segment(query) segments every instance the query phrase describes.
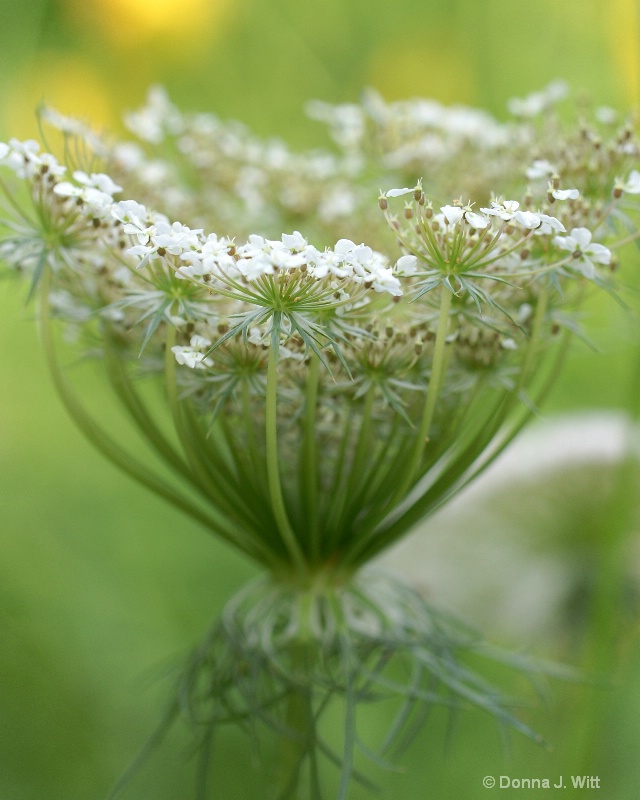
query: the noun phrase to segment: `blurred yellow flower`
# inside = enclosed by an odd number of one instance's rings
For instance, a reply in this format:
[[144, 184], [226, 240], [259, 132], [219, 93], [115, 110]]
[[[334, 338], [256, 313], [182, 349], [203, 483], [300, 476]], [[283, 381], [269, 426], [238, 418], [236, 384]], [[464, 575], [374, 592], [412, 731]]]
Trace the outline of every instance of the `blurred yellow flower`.
[[477, 95], [473, 66], [461, 42], [444, 37], [438, 42], [430, 40], [427, 47], [421, 38], [386, 41], [374, 54], [368, 74], [367, 82], [378, 90], [388, 101], [413, 96], [428, 96], [445, 103], [472, 103]]
[[[169, 54], [173, 57], [191, 53], [194, 47], [209, 42], [221, 21], [233, 5], [232, 0], [95, 0], [91, 3], [84, 0], [67, 0], [70, 16], [81, 21], [84, 27], [98, 28], [112, 43], [125, 47], [138, 46], [141, 41], [157, 39], [172, 34], [172, 44]], [[194, 38], [182, 43], [173, 37], [194, 34]]]
[[613, 59], [626, 102], [637, 106], [640, 102], [640, 12], [638, 8], [638, 0], [618, 0], [614, 3], [607, 4], [608, 31], [610, 39]]

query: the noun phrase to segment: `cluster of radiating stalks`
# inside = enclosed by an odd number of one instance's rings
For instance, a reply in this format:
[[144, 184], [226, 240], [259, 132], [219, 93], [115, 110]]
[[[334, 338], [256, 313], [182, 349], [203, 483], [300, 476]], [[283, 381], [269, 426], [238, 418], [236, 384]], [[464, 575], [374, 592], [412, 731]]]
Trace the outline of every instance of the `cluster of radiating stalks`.
[[[638, 237], [640, 147], [631, 121], [599, 108], [564, 126], [555, 111], [564, 89], [557, 84], [511, 105], [516, 118], [503, 124], [481, 111], [420, 100], [388, 104], [370, 92], [360, 105], [311, 104], [310, 113], [328, 124], [336, 146], [331, 152], [295, 153], [281, 141], [261, 141], [243, 126], [203, 114], [181, 114], [159, 89], [127, 121], [138, 141], [114, 142], [98, 137], [81, 122], [43, 111], [45, 151], [35, 141], [0, 143], [4, 211], [0, 257], [30, 284], [29, 297], [38, 296], [40, 328], [57, 391], [84, 434], [119, 467], [266, 569], [266, 576], [232, 601], [181, 677], [169, 715], [188, 718], [201, 752], [199, 791], [206, 798], [212, 738], [218, 726], [235, 723], [251, 733], [268, 729], [284, 740], [281, 772], [273, 779], [280, 797], [324, 797], [321, 761], [339, 768], [337, 798], [345, 800], [352, 780], [369, 781], [353, 766], [356, 751], [382, 764], [418, 731], [429, 708], [479, 706], [507, 725], [533, 736], [500, 694], [465, 663], [481, 654], [502, 662], [510, 660], [400, 583], [362, 568], [486, 468], [534, 413], [557, 378], [585, 296], [598, 289], [612, 293], [617, 250]], [[60, 364], [67, 349], [101, 365], [105, 380], [150, 449], [147, 455], [130, 451], [128, 430], [107, 430], [86, 406]], [[368, 742], [358, 732], [357, 711], [364, 702], [395, 702], [393, 719], [384, 742]], [[337, 750], [324, 724], [325, 711], [339, 704], [345, 721]], [[62, 157], [53, 156], [46, 137], [62, 133]], [[541, 671], [523, 660], [510, 659], [524, 671]], [[151, 399], [154, 386], [162, 388], [163, 406]]]

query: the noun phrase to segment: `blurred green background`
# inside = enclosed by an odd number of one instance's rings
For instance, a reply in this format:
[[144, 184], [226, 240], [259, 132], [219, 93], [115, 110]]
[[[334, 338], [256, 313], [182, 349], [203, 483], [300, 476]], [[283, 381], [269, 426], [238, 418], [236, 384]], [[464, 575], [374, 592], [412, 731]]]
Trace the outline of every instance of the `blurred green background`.
[[[640, 103], [640, 12], [637, 0], [539, 0], [529, 3], [500, 0], [323, 0], [51, 0], [0, 0], [0, 137], [37, 135], [33, 110], [41, 100], [102, 127], [118, 129], [121, 113], [142, 103], [148, 84], [163, 83], [178, 106], [239, 118], [263, 134], [278, 134], [300, 146], [323, 144], [322, 131], [302, 114], [309, 98], [338, 102], [354, 101], [364, 86], [375, 86], [388, 100], [418, 95], [483, 106], [504, 119], [507, 98], [527, 94], [559, 76], [603, 104], [625, 110]], [[157, 719], [164, 688], [156, 676], [198, 640], [230, 594], [253, 574], [253, 568], [104, 463], [71, 425], [53, 392], [23, 289], [8, 280], [0, 282], [0, 350], [4, 370], [0, 390], [0, 800], [88, 800], [102, 798]], [[614, 492], [621, 473], [594, 479], [575, 501], [581, 515], [558, 514], [557, 531], [544, 531], [549, 556], [590, 554], [592, 567], [573, 630], [570, 616], [551, 637], [541, 631], [531, 644], [536, 653], [608, 672], [613, 680], [605, 687], [556, 685], [550, 705], [525, 711], [528, 721], [554, 745], [552, 753], [515, 738], [509, 756], [491, 722], [475, 714], [458, 719], [454, 737], [448, 736], [446, 719], [437, 717], [408, 753], [406, 773], [376, 775], [394, 800], [535, 796], [533, 791], [482, 788], [483, 775], [541, 776], [600, 775], [602, 792], [576, 793], [611, 800], [637, 799], [640, 780], [636, 743], [640, 740], [640, 665], [635, 598], [630, 597], [627, 546], [635, 525], [623, 499]], [[578, 344], [546, 411], [598, 408], [630, 409], [640, 401], [632, 388], [635, 365], [640, 359], [637, 319], [606, 300], [592, 306], [589, 332], [604, 354]], [[177, 731], [126, 796], [138, 800], [175, 800], [191, 795], [186, 742]], [[217, 797], [228, 800], [263, 796], [261, 776], [234, 732], [219, 740]], [[623, 271], [630, 306], [639, 309], [640, 259], [631, 247]], [[483, 557], [481, 522], [477, 523], [477, 569], [491, 571], [490, 556]]]

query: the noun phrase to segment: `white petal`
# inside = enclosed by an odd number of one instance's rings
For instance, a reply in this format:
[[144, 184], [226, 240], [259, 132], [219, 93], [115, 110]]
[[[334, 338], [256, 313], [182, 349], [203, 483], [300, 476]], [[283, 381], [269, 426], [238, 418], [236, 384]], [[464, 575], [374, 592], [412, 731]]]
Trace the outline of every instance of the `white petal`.
[[346, 239], [340, 239], [336, 244], [334, 250], [337, 254], [343, 255], [350, 252], [355, 249], [356, 245], [353, 241]]
[[410, 255], [405, 255], [398, 259], [395, 266], [397, 272], [407, 275], [413, 274], [416, 270], [417, 262], [416, 256]]
[[446, 205], [440, 209], [444, 216], [448, 224], [456, 224], [460, 222], [463, 216], [463, 209], [457, 206]]
[[595, 268], [593, 264], [590, 259], [583, 255], [583, 257], [577, 263], [577, 269], [587, 278], [591, 280], [596, 277], [596, 273]]
[[607, 265], [611, 262], [612, 255], [610, 250], [603, 245], [595, 243], [586, 248], [586, 253], [597, 263]]
[[579, 248], [584, 251], [590, 243], [592, 238], [592, 233], [587, 228], [582, 227], [578, 228], [573, 228], [571, 231], [571, 237]]
[[559, 232], [567, 232], [564, 226], [557, 218], [538, 212], [537, 215], [543, 223], [545, 223], [552, 229]]
[[532, 212], [526, 211], [517, 211], [513, 216], [513, 220], [527, 229], [534, 229], [540, 226], [541, 221], [539, 217]]
[[414, 188], [404, 188], [400, 189], [391, 189], [385, 192], [385, 195], [392, 198], [408, 194], [414, 192]]
[[467, 211], [465, 214], [465, 218], [468, 223], [475, 229], [483, 229], [488, 227], [490, 223], [486, 217], [471, 211]]
[[563, 237], [559, 236], [555, 236], [552, 241], [553, 245], [564, 250], [572, 251], [576, 249], [577, 242], [570, 236]]
[[579, 191], [576, 189], [567, 189], [563, 190], [559, 189], [554, 189], [551, 193], [554, 198], [560, 200], [572, 199], [573, 200], [579, 198]]
[[637, 170], [633, 170], [630, 174], [628, 179], [622, 188], [626, 193], [633, 194], [640, 194], [640, 172]]
[[211, 341], [205, 337], [198, 334], [194, 334], [190, 339], [190, 343], [191, 347], [196, 348], [207, 348], [211, 345]]

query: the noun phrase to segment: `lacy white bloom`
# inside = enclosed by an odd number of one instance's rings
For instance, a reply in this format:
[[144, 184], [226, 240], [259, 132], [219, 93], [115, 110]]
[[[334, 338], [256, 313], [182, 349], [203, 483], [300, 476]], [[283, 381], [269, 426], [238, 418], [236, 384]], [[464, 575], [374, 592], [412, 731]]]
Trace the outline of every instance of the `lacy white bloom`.
[[580, 194], [578, 189], [573, 188], [571, 189], [564, 189], [554, 188], [553, 182], [549, 182], [548, 189], [548, 194], [557, 200], [564, 200], [568, 199], [573, 200], [578, 199]]
[[502, 221], [516, 223], [528, 229], [535, 229], [539, 227], [541, 223], [540, 216], [532, 212], [520, 210], [520, 204], [516, 201], [504, 200], [499, 200], [491, 202], [491, 208], [481, 208], [481, 211], [486, 215], [499, 217]]
[[525, 174], [528, 179], [531, 180], [548, 177], [555, 174], [557, 170], [547, 159], [535, 159], [531, 166], [526, 169]]
[[128, 249], [127, 253], [142, 259], [137, 266], [140, 270], [152, 259], [157, 256], [162, 257], [168, 255], [180, 257], [185, 251], [195, 250], [200, 244], [199, 239], [202, 229], [194, 230], [178, 222], [170, 224], [161, 220], [142, 232], [136, 231], [138, 238], [142, 235], [148, 235], [148, 240], [146, 244], [140, 244]]
[[193, 369], [202, 369], [213, 366], [213, 360], [205, 355], [201, 351], [206, 349], [211, 346], [211, 341], [202, 336], [196, 334], [191, 337], [190, 342], [190, 346], [175, 346], [171, 348], [178, 364], [187, 366]]
[[399, 258], [395, 265], [395, 271], [398, 275], [405, 276], [409, 276], [415, 274], [417, 267], [417, 257], [412, 255], [406, 255]]
[[594, 263], [608, 265], [611, 260], [611, 251], [603, 245], [596, 243], [591, 244], [592, 234], [587, 228], [572, 228], [570, 235], [564, 237], [558, 236], [553, 239], [553, 244], [562, 249], [572, 252], [576, 261], [578, 269], [586, 278], [593, 279], [596, 275]]
[[606, 106], [600, 106], [595, 111], [595, 116], [597, 120], [603, 124], [612, 125], [616, 123], [618, 119], [618, 113], [613, 108]]
[[56, 195], [67, 198], [74, 198], [79, 201], [87, 207], [87, 211], [94, 217], [102, 217], [106, 216], [110, 213], [113, 202], [112, 196], [90, 185], [78, 186], [67, 181], [63, 181], [55, 185], [53, 190]]
[[515, 116], [523, 118], [531, 118], [537, 116], [552, 106], [567, 95], [568, 89], [567, 84], [563, 81], [558, 80], [551, 83], [541, 91], [532, 93], [523, 98], [513, 98], [508, 101], [508, 110]]
[[182, 116], [176, 107], [171, 103], [165, 90], [159, 86], [154, 86], [148, 91], [147, 104], [144, 108], [126, 115], [125, 121], [129, 129], [141, 139], [153, 144], [158, 144], [162, 142], [166, 133], [175, 135], [181, 132], [183, 124]]
[[565, 226], [556, 218], [538, 211], [534, 214], [540, 219], [541, 223], [539, 227], [533, 233], [540, 235], [548, 235], [554, 232], [564, 233], [566, 230]]
[[89, 187], [94, 188], [105, 194], [112, 196], [122, 191], [122, 187], [117, 184], [107, 175], [103, 173], [93, 173], [89, 174], [78, 170], [73, 173], [74, 180], [83, 185]]
[[150, 232], [152, 228], [149, 224], [148, 219], [149, 215], [145, 206], [133, 200], [125, 200], [117, 203], [113, 206], [111, 211], [113, 218], [123, 224], [123, 232], [128, 235], [133, 235], [137, 236], [140, 243], [145, 245], [149, 240]]
[[225, 237], [219, 237], [215, 234], [210, 234], [199, 247], [180, 253], [180, 259], [185, 262], [185, 266], [180, 266], [177, 273], [178, 277], [201, 278], [207, 276], [219, 274], [221, 269], [231, 278], [239, 277], [240, 273], [235, 268], [236, 261], [230, 253], [233, 242]]
[[7, 143], [0, 143], [0, 164], [7, 166], [20, 178], [31, 179], [38, 173], [43, 174], [47, 173], [58, 177], [66, 172], [66, 167], [60, 165], [55, 157], [48, 153], [40, 153], [40, 144], [34, 140], [21, 141], [13, 138]]
[[490, 222], [486, 217], [472, 211], [469, 206], [462, 207], [458, 206], [447, 205], [440, 208], [447, 225], [454, 225], [459, 223], [464, 219], [469, 225], [475, 229], [483, 229], [488, 227]]

